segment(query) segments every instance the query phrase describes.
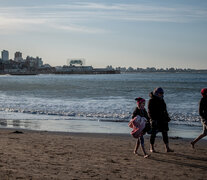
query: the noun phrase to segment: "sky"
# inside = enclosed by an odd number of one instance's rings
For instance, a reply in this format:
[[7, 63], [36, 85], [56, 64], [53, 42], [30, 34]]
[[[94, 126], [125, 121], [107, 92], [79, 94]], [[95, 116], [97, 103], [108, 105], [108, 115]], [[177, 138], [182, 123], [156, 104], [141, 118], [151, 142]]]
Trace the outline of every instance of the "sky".
[[207, 69], [207, 0], [104, 0], [81, 0], [0, 0], [0, 51], [5, 50], [9, 50], [9, 58], [14, 59], [14, 53], [18, 51], [22, 52], [24, 59], [26, 56], [41, 57], [44, 63], [47, 63], [53, 66], [61, 66], [67, 64], [67, 59], [85, 58], [85, 65], [96, 67], [105, 67], [108, 65], [115, 67], [136, 67], [144, 68], [148, 67], [165, 68], [173, 67], [182, 68]]

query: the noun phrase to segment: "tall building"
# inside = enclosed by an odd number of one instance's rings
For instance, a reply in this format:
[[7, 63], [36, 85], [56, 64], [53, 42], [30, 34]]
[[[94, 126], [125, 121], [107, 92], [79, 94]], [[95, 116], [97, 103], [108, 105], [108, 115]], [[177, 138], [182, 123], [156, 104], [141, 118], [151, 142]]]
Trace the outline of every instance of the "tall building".
[[4, 61], [9, 60], [9, 52], [5, 50], [3, 50], [2, 53], [2, 60]]
[[14, 61], [17, 61], [18, 62], [23, 60], [22, 55], [22, 53], [20, 52], [15, 52], [14, 57]]
[[27, 63], [28, 61], [31, 68], [32, 67], [38, 68], [42, 66], [43, 64], [42, 58], [36, 57], [36, 58], [28, 56], [26, 58]]

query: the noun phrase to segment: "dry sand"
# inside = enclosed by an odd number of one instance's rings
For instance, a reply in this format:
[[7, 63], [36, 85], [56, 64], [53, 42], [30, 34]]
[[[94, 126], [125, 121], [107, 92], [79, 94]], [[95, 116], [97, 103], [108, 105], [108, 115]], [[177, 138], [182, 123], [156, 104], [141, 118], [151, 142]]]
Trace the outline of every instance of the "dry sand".
[[[156, 138], [156, 149], [160, 152], [151, 154], [150, 158], [144, 159], [139, 148], [139, 156], [134, 155], [133, 151], [135, 140], [129, 135], [86, 134], [56, 133], [47, 132], [21, 131], [24, 134], [15, 133], [11, 130], [0, 129], [0, 180], [13, 179], [35, 179], [39, 180], [56, 179], [66, 180], [79, 179], [126, 179], [152, 179], [156, 180], [179, 179], [187, 180], [185, 179], [206, 179], [207, 169], [207, 141], [203, 140], [197, 143], [195, 150], [191, 149], [190, 144], [188, 139], [170, 139], [170, 146], [176, 151], [173, 153], [165, 153], [163, 143], [160, 138]], [[149, 144], [149, 138], [145, 137], [145, 145], [148, 152]]]

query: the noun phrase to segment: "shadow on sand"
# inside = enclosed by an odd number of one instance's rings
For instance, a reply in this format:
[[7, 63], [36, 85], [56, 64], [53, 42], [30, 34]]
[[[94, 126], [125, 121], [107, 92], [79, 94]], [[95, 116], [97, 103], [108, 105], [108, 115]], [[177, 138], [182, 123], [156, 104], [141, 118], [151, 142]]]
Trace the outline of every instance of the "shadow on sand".
[[[207, 158], [205, 157], [197, 157], [193, 155], [193, 156], [180, 153], [167, 153], [169, 154], [159, 152], [159, 153], [156, 154], [162, 154], [168, 156], [172, 157], [171, 158], [163, 157], [161, 157], [151, 156], [150, 159], [153, 160], [161, 162], [165, 162], [166, 163], [178, 165], [187, 167], [196, 168], [204, 170], [207, 170], [207, 165], [204, 165], [200, 163], [205, 163], [207, 162]], [[181, 158], [183, 158], [187, 160], [189, 162], [185, 162], [181, 159], [175, 159], [177, 158], [176, 157]], [[201, 161], [199, 162], [194, 162], [196, 161]], [[174, 156], [175, 158], [173, 159]]]

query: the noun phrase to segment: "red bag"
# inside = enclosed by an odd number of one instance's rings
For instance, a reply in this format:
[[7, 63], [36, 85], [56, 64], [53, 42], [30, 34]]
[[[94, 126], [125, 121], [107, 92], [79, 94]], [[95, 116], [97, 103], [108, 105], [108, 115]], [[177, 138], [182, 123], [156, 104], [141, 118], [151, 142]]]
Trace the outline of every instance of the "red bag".
[[144, 117], [140, 117], [139, 115], [135, 117], [136, 118], [131, 119], [128, 125], [130, 128], [133, 128], [132, 132], [131, 130], [131, 135], [135, 138], [137, 138], [141, 136], [142, 134], [142, 132], [145, 127], [146, 122], [146, 118]]

